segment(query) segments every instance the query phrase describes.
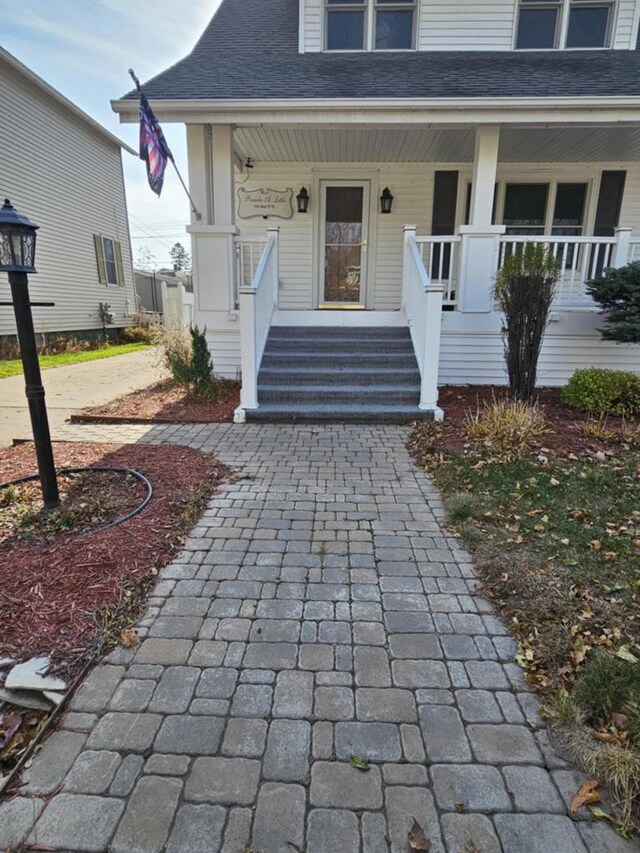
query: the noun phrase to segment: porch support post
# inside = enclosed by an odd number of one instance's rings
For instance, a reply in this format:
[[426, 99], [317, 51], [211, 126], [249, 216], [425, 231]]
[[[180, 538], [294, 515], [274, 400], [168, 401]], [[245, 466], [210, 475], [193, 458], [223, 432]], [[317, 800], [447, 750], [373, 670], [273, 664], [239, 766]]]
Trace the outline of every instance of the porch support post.
[[611, 261], [612, 268], [624, 267], [630, 261], [631, 253], [631, 239], [632, 229], [629, 227], [617, 227], [614, 232], [616, 239], [616, 243]]
[[426, 411], [432, 411], [434, 420], [439, 421], [443, 420], [444, 414], [442, 410], [438, 405], [438, 372], [439, 368], [442, 320], [443, 286], [431, 283], [425, 291], [426, 300], [425, 335], [425, 351], [423, 359], [421, 382], [421, 390], [419, 408]]
[[505, 232], [504, 226], [492, 225], [493, 203], [497, 172], [500, 129], [494, 126], [485, 126], [477, 128], [469, 224], [458, 229], [461, 237], [459, 293], [457, 302], [459, 311], [470, 313], [485, 313], [491, 311], [493, 282], [497, 271], [499, 252], [499, 236]]
[[236, 268], [235, 237], [238, 233], [235, 223], [235, 212], [233, 130], [230, 126], [187, 125], [190, 191], [203, 216], [201, 222], [193, 219], [187, 230], [192, 236], [192, 249], [196, 323], [207, 326], [210, 333], [230, 322], [229, 312], [233, 312]]

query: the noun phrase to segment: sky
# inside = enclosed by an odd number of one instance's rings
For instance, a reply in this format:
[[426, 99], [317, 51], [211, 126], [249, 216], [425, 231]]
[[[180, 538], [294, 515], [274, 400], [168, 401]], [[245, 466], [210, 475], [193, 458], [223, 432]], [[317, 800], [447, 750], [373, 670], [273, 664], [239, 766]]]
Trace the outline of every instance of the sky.
[[[222, 0], [0, 0], [0, 45], [102, 125], [136, 150], [138, 143], [137, 124], [121, 124], [111, 108], [109, 100], [120, 97], [133, 87], [127, 71], [131, 66], [143, 82], [171, 65], [189, 53]], [[134, 262], [145, 253], [151, 253], [158, 267], [169, 266], [169, 250], [178, 240], [189, 247], [185, 226], [189, 220], [189, 204], [172, 166], [168, 167], [160, 200], [148, 187], [144, 162], [123, 151], [123, 158]], [[187, 180], [187, 161], [184, 125], [163, 123], [163, 130], [183, 177]]]

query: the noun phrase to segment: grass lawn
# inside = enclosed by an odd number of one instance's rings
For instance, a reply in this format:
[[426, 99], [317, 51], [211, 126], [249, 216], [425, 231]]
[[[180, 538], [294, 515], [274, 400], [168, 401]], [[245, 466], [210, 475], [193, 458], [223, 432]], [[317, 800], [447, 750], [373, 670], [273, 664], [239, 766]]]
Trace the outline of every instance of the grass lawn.
[[[100, 349], [77, 352], [63, 353], [55, 355], [43, 355], [39, 357], [41, 369], [46, 369], [88, 361], [103, 359], [147, 349], [149, 345], [144, 343], [133, 343], [129, 344], [115, 345]], [[0, 360], [0, 379], [5, 378], [22, 373], [22, 364], [19, 359], [13, 360]]]
[[640, 431], [634, 423], [630, 430], [613, 418], [607, 430], [600, 430], [578, 413], [565, 409], [549, 391], [541, 406], [548, 430], [528, 448], [510, 453], [470, 437], [467, 413], [478, 409], [477, 391], [462, 392], [452, 399], [444, 424], [417, 423], [407, 445], [420, 465], [428, 471], [443, 494], [449, 528], [459, 535], [474, 557], [483, 585], [482, 594], [492, 602], [520, 644], [517, 659], [530, 684], [542, 692], [548, 717], [585, 771], [613, 788], [615, 818], [621, 831], [640, 827], [640, 452]]

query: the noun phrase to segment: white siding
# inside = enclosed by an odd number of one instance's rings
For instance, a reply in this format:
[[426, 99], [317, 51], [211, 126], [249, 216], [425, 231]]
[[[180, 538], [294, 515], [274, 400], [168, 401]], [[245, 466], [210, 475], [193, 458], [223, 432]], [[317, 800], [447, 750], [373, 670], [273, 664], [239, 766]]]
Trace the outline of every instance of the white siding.
[[301, 52], [317, 52], [323, 50], [322, 35], [323, 26], [324, 0], [300, 0], [304, 16], [304, 41], [301, 47]]
[[619, 49], [635, 49], [636, 45], [638, 21], [637, 21], [639, 9], [637, 0], [618, 0], [618, 12], [613, 43], [613, 47]]
[[[39, 225], [36, 265], [39, 273], [30, 277], [30, 292], [34, 301], [55, 301], [55, 307], [34, 309], [36, 332], [85, 330], [101, 327], [97, 312], [99, 302], [108, 302], [115, 313], [115, 325], [124, 326], [135, 307], [133, 276], [120, 148], [62, 106], [15, 70], [0, 61], [0, 194], [11, 199], [15, 206]], [[121, 241], [125, 279], [124, 287], [99, 284], [93, 237], [94, 232]], [[12, 308], [0, 308], [0, 335], [16, 334]], [[0, 302], [9, 300], [7, 276], [0, 273]]]
[[512, 0], [498, 0], [478, 3], [474, 0], [457, 0], [457, 2], [422, 0], [420, 13], [418, 46], [419, 50], [508, 50], [512, 48], [516, 9], [517, 4]]

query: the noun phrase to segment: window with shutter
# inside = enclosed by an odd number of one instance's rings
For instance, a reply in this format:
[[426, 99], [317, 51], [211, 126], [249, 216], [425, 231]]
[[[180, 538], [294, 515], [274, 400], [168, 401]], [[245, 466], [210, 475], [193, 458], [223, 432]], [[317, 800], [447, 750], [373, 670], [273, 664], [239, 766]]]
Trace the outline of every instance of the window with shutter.
[[125, 282], [121, 243], [111, 238], [105, 237], [99, 234], [94, 234], [94, 244], [95, 248], [99, 283], [107, 285], [115, 285], [124, 286]]

